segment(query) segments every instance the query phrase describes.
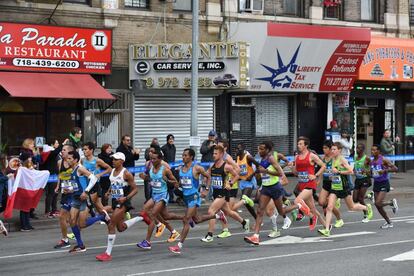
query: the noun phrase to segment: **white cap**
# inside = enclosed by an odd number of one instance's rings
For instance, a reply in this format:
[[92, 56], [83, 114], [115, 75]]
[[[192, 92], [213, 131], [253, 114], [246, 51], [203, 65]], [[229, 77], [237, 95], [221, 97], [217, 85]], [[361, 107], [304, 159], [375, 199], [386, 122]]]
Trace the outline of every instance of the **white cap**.
[[126, 158], [125, 157], [124, 153], [120, 152], [116, 152], [115, 154], [111, 155], [112, 158], [117, 160], [121, 160], [125, 161]]

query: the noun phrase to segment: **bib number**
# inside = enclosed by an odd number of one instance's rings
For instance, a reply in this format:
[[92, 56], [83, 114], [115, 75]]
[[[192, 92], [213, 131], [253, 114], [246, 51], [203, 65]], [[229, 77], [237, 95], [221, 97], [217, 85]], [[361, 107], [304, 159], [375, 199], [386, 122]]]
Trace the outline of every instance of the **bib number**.
[[262, 184], [263, 186], [267, 186], [272, 184], [270, 178], [271, 177], [267, 174], [262, 174]]
[[111, 185], [111, 194], [112, 198], [117, 199], [118, 199], [124, 196], [124, 191], [122, 186], [120, 185]]
[[362, 171], [364, 170], [360, 168], [357, 168], [355, 171], [355, 175], [357, 179], [365, 178], [366, 176]]
[[161, 188], [162, 184], [161, 181], [157, 180], [152, 180], [151, 182], [151, 186], [154, 188]]
[[298, 179], [300, 183], [308, 183], [309, 181], [309, 176], [308, 172], [298, 172]]
[[223, 182], [222, 177], [215, 177], [213, 176], [211, 180], [211, 184], [213, 187], [214, 188], [218, 189], [222, 189], [223, 185]]
[[183, 189], [191, 189], [192, 187], [192, 183], [191, 178], [187, 177], [183, 177], [180, 179], [180, 183]]
[[373, 178], [380, 178], [381, 176], [379, 173], [380, 170], [382, 169], [381, 166], [373, 166], [372, 169], [372, 174]]
[[332, 176], [331, 177], [331, 183], [332, 181], [331, 188], [333, 190], [339, 191], [343, 190], [343, 186], [342, 179], [340, 175], [334, 175]]
[[69, 191], [69, 193], [71, 193], [79, 191], [79, 188], [77, 182], [69, 180], [65, 180], [61, 182], [62, 193], [64, 189], [65, 190]]
[[240, 176], [246, 176], [248, 172], [247, 168], [248, 167], [244, 164], [240, 166], [241, 171], [240, 172]]
[[331, 177], [332, 175], [332, 168], [328, 168], [324, 171], [323, 176], [325, 179], [326, 179]]

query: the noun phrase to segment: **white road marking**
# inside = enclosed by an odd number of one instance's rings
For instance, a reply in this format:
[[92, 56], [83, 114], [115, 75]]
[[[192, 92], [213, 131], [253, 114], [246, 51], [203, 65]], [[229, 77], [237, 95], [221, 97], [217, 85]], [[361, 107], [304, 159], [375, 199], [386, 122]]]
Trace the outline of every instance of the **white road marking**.
[[[2, 256], [0, 256], [0, 260], [3, 259], [15, 258], [35, 256], [53, 254], [65, 253], [66, 255], [68, 252], [67, 248], [66, 250], [61, 250], [47, 251], [27, 253], [10, 255]], [[113, 246], [115, 247], [137, 246], [136, 245], [136, 243], [129, 243], [125, 244], [117, 244]], [[87, 250], [100, 249], [106, 249], [106, 245], [103, 246], [87, 247]], [[400, 217], [396, 217], [393, 219], [414, 219], [414, 216], [402, 216]], [[362, 224], [361, 221], [355, 221], [351, 222], [345, 222], [345, 225], [354, 224]], [[306, 226], [291, 227], [288, 229], [302, 229], [310, 227], [306, 225]], [[237, 233], [232, 233], [233, 236], [242, 235], [246, 235], [246, 233], [244, 232], [239, 232]], [[198, 240], [201, 238], [199, 237], [189, 237], [185, 240]], [[166, 241], [162, 240], [158, 240], [160, 241], [153, 241], [152, 244], [164, 243]], [[375, 219], [370, 221], [370, 223], [374, 222], [383, 221], [382, 217], [381, 219]], [[268, 230], [264, 230], [260, 232], [268, 232]], [[406, 220], [401, 220], [404, 221]]]
[[293, 236], [283, 236], [281, 237], [265, 241], [260, 243], [260, 245], [271, 245], [290, 244], [305, 243], [324, 242], [331, 241], [320, 237], [312, 237], [304, 238]]
[[327, 238], [336, 238], [343, 237], [354, 236], [365, 235], [374, 234], [377, 232], [373, 232], [363, 231], [361, 232], [355, 232], [349, 233], [337, 234], [329, 236], [330, 237], [324, 237]]
[[256, 258], [239, 260], [208, 264], [191, 266], [174, 268], [170, 269], [152, 271], [142, 272], [134, 274], [130, 274], [126, 276], [134, 276], [150, 274], [156, 274], [179, 271], [205, 268], [222, 266], [227, 265], [231, 265], [235, 264], [252, 262], [277, 259], [291, 257], [306, 255], [317, 254], [322, 253], [343, 251], [369, 248], [374, 247], [391, 245], [395, 244], [408, 243], [414, 242], [414, 238], [410, 240], [407, 240], [391, 242], [371, 244], [366, 245], [337, 248], [328, 249], [324, 250], [310, 251], [294, 253], [289, 254]]
[[414, 250], [413, 250], [400, 254], [394, 256], [383, 260], [384, 261], [414, 261]]
[[406, 221], [406, 223], [413, 224], [414, 224], [414, 221]]

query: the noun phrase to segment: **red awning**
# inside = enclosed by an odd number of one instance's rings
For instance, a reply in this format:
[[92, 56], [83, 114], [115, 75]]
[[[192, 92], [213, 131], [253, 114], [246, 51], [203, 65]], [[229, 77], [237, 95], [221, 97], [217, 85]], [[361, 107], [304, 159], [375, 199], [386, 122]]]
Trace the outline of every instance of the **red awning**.
[[4, 88], [12, 97], [37, 98], [59, 98], [82, 99], [113, 99], [115, 98], [88, 74], [68, 74], [46, 73], [7, 72], [0, 72], [0, 86]]

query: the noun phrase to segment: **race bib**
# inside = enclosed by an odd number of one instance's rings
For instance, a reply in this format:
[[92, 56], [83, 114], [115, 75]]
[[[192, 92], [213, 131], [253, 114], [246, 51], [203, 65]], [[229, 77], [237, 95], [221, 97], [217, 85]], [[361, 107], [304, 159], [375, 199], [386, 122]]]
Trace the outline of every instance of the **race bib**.
[[340, 175], [332, 175], [331, 177], [332, 185], [331, 183], [331, 188], [332, 190], [336, 190], [338, 191], [343, 190], [343, 188], [342, 179]]
[[382, 168], [381, 167], [381, 166], [373, 166], [372, 169], [372, 175], [374, 178], [378, 178], [382, 176], [379, 174], [379, 172]]
[[240, 176], [246, 176], [248, 172], [247, 167], [247, 166], [248, 165], [244, 164], [240, 166], [241, 171], [240, 172]]
[[213, 188], [222, 189], [223, 185], [223, 181], [222, 177], [218, 176], [212, 176], [211, 181], [211, 186], [212, 184]]
[[181, 177], [180, 179], [180, 183], [183, 189], [191, 189], [192, 187], [192, 182], [191, 178], [187, 177]]
[[160, 180], [152, 180], [151, 182], [151, 186], [155, 188], [161, 188], [162, 184]]
[[330, 178], [332, 174], [332, 168], [328, 168], [324, 171], [323, 176], [325, 178]]
[[115, 184], [111, 185], [111, 194], [112, 198], [117, 199], [118, 199], [124, 196], [124, 193], [123, 186], [119, 185], [113, 185]]
[[79, 191], [78, 183], [76, 181], [68, 180], [64, 180], [66, 181], [62, 181], [61, 183], [62, 193], [64, 189], [65, 190], [69, 191], [70, 193]]
[[363, 169], [362, 168], [358, 168], [355, 170], [355, 174], [356, 178], [361, 179], [361, 178], [365, 178], [367, 176], [363, 173]]
[[262, 185], [267, 186], [265, 185], [270, 185], [271, 183], [270, 176], [267, 174], [262, 174]]
[[309, 176], [308, 172], [298, 172], [298, 181], [301, 183], [305, 183], [309, 182]]

